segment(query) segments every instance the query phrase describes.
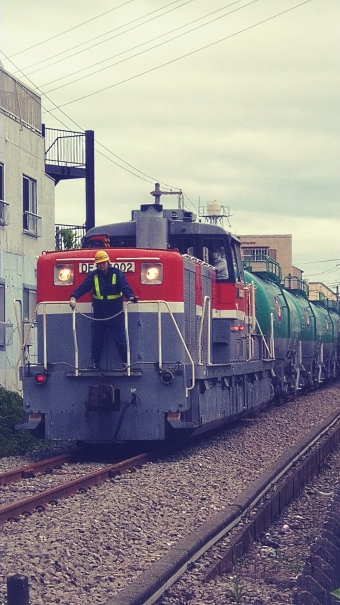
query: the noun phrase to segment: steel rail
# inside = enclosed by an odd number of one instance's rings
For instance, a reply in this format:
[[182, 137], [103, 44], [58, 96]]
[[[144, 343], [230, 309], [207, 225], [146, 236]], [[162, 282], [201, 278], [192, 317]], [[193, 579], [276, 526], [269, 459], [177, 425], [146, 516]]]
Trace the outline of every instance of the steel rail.
[[9, 520], [17, 520], [18, 516], [22, 514], [29, 515], [36, 509], [39, 513], [44, 509], [45, 505], [50, 503], [56, 504], [58, 499], [66, 497], [73, 494], [82, 489], [86, 490], [90, 487], [98, 484], [110, 478], [129, 472], [133, 468], [155, 459], [160, 456], [160, 451], [147, 452], [120, 462], [103, 469], [91, 473], [76, 479], [30, 497], [4, 506], [0, 508], [0, 526]]
[[78, 453], [80, 452], [74, 452], [65, 454], [26, 465], [0, 474], [0, 486], [3, 486], [11, 484], [20, 480], [20, 479], [33, 477], [37, 474], [42, 473], [48, 469], [53, 469], [65, 463], [74, 462]]

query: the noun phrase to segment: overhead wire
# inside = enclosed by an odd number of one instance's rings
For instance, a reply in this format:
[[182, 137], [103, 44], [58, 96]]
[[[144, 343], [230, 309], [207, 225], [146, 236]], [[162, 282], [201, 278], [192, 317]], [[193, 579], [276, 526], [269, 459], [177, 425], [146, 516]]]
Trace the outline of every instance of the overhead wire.
[[[54, 105], [55, 109], [46, 110], [56, 119], [61, 123], [63, 123], [54, 115], [54, 111], [59, 110], [69, 120], [79, 128], [83, 130], [81, 126], [74, 120], [67, 115], [62, 109], [63, 107], [94, 95], [146, 74], [165, 66], [204, 50], [242, 33], [274, 19], [299, 7], [312, 1], [310, 0], [305, 0], [296, 5], [249, 26], [202, 47], [155, 67], [146, 71], [104, 88], [80, 97], [62, 105], [57, 106], [47, 95], [49, 93], [44, 93], [40, 91], [42, 95]], [[136, 171], [150, 179], [149, 183], [157, 180], [137, 169], [97, 141], [97, 144], [103, 147], [112, 155], [132, 168]], [[1, 51], [5, 58], [10, 61], [17, 70], [26, 78], [30, 81], [36, 90], [40, 90], [13, 62], [3, 51]], [[126, 170], [135, 176], [142, 178], [129, 170], [123, 166], [119, 165], [122, 169]], [[175, 188], [165, 183], [161, 183], [174, 190]], [[107, 158], [113, 163], [117, 165], [111, 158]], [[248, 4], [251, 4], [258, 0], [254, 0]], [[100, 154], [106, 157], [105, 154]]]
[[247, 31], [253, 29], [258, 26], [268, 22], [299, 7], [311, 2], [313, 0], [304, 0], [304, 1], [287, 9], [240, 30], [218, 40], [210, 43], [195, 50], [184, 54], [176, 58], [144, 71], [129, 77], [125, 79], [105, 87], [72, 100], [60, 105], [59, 108], [61, 108], [90, 97], [133, 80], [169, 65], [207, 49]]
[[2, 13], [2, 18], [5, 17], [6, 17], [14, 12], [15, 12], [19, 10], [23, 10], [28, 6], [40, 0], [31, 0], [31, 1], [12, 10], [8, 12]]
[[[167, 187], [171, 189], [176, 189], [176, 187], [167, 184], [163, 182], [159, 179], [156, 179], [145, 173], [127, 162], [109, 149], [99, 141], [96, 138], [96, 143], [122, 162], [137, 172], [147, 177], [147, 179], [143, 179], [150, 183], [159, 182]], [[54, 107], [58, 110], [73, 124], [78, 128], [83, 131], [84, 131], [83, 127], [79, 124], [64, 111], [59, 108], [47, 95], [44, 95], [48, 101], [50, 101]], [[138, 178], [142, 178], [142, 177], [134, 173], [126, 167], [119, 164], [96, 149], [97, 152], [105, 157], [114, 164]], [[59, 118], [53, 114], [51, 109], [44, 108], [45, 112], [50, 113], [53, 118], [55, 119], [66, 128], [69, 129], [69, 127]], [[21, 71], [5, 53], [2, 50], [1, 52], [7, 60], [11, 62], [16, 69], [20, 72]], [[34, 83], [22, 72], [22, 76], [25, 76], [36, 90], [39, 90], [39, 87], [36, 87]], [[24, 89], [29, 93], [28, 89]], [[18, 83], [19, 87], [22, 84]]]
[[52, 36], [44, 40], [30, 46], [22, 50], [17, 52], [9, 57], [12, 58], [27, 51], [37, 47], [58, 37], [76, 29], [99, 18], [128, 4], [136, 0], [127, 0], [116, 7], [110, 9], [85, 21], [59, 33]]
[[308, 264], [316, 264], [320, 263], [331, 262], [340, 261], [340, 258], [337, 258], [333, 259], [313, 261], [300, 262], [299, 264], [303, 265]]
[[[25, 70], [30, 69], [35, 66], [48, 61], [54, 58], [67, 53], [75, 49], [85, 45], [91, 42], [134, 23], [143, 19], [179, 2], [181, 0], [174, 0], [164, 6], [149, 12], [120, 26], [92, 38], [58, 53], [50, 56], [28, 66], [24, 67]], [[196, 0], [185, 0], [182, 4], [149, 19], [133, 27], [108, 38], [70, 55], [48, 64], [47, 65], [27, 73], [30, 75], [44, 69], [66, 60], [111, 40], [116, 37], [120, 36], [163, 16]]]
[[[54, 91], [96, 74], [146, 53], [175, 40], [191, 33], [240, 10], [246, 8], [250, 5], [260, 1], [261, 0], [251, 0], [250, 2], [229, 12], [214, 18], [206, 23], [197, 26], [189, 30], [153, 46], [124, 59], [95, 71], [95, 72], [83, 76], [48, 91], [48, 94]], [[96, 66], [113, 58], [134, 50], [172, 33], [190, 25], [222, 10], [240, 2], [241, 0], [235, 0], [234, 2], [219, 9], [192, 21], [184, 25], [178, 27], [166, 33], [156, 37], [124, 51], [112, 56], [108, 59], [104, 59], [84, 68], [51, 81], [45, 84], [41, 85], [43, 87], [81, 72]]]
[[318, 275], [323, 275], [331, 273], [337, 270], [336, 266], [331, 268], [325, 271], [320, 272], [313, 274], [307, 274], [306, 278], [307, 277], [309, 278]]

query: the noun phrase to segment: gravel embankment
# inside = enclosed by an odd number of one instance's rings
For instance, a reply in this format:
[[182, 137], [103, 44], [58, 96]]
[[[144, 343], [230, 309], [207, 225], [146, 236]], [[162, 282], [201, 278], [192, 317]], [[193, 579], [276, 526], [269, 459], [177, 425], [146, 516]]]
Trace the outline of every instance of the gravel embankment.
[[339, 487], [340, 467], [340, 447], [330, 456], [321, 474], [308, 485], [298, 499], [286, 508], [284, 512], [265, 534], [261, 540], [255, 542], [243, 560], [237, 563], [232, 573], [217, 577], [204, 585], [204, 578], [212, 560], [222, 556], [227, 540], [223, 540], [206, 554], [175, 584], [157, 601], [156, 605], [182, 605], [186, 603], [193, 605], [234, 605], [238, 603], [245, 605], [294, 605], [294, 593], [297, 589], [297, 575], [303, 572], [305, 562], [311, 553], [311, 546], [320, 534], [328, 508], [331, 504], [334, 490]]
[[[124, 587], [128, 580], [135, 578], [179, 540], [198, 527], [213, 514], [227, 505], [289, 447], [298, 441], [316, 425], [340, 407], [340, 390], [338, 385], [327, 390], [315, 393], [264, 413], [203, 442], [155, 463], [150, 463], [131, 474], [110, 480], [82, 495], [76, 495], [60, 502], [57, 507], [48, 506], [45, 512], [4, 526], [2, 530], [2, 544], [0, 605], [6, 605], [6, 577], [17, 572], [29, 577], [31, 604], [102, 605]], [[209, 590], [210, 600], [200, 596], [189, 602], [193, 605], [219, 602], [214, 595], [217, 582]]]

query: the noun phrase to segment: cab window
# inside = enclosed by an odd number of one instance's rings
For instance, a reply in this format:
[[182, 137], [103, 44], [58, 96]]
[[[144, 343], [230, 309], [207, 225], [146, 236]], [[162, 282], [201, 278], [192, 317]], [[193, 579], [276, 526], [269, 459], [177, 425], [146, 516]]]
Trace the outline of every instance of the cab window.
[[245, 282], [244, 281], [243, 265], [241, 257], [240, 246], [237, 242], [233, 240], [231, 244], [232, 259], [233, 267], [234, 271], [235, 281], [241, 282]]
[[171, 248], [176, 249], [178, 249], [181, 254], [187, 254], [191, 256], [194, 256], [194, 242], [192, 238], [185, 238], [177, 237], [171, 241]]
[[217, 238], [212, 238], [203, 240], [203, 260], [216, 268], [216, 278], [218, 281], [229, 280], [229, 272], [226, 252], [225, 243], [223, 239]]

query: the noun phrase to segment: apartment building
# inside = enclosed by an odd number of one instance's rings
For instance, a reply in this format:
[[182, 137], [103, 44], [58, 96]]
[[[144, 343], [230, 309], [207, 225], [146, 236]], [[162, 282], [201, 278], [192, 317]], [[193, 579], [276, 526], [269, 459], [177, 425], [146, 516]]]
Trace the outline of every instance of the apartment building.
[[18, 370], [22, 356], [34, 358], [36, 353], [34, 313], [36, 305], [36, 261], [42, 251], [54, 249], [55, 243], [55, 180], [45, 173], [45, 156], [41, 117], [41, 98], [0, 66], [0, 128], [1, 132], [0, 155], [0, 384], [6, 388], [20, 392], [21, 386]]

